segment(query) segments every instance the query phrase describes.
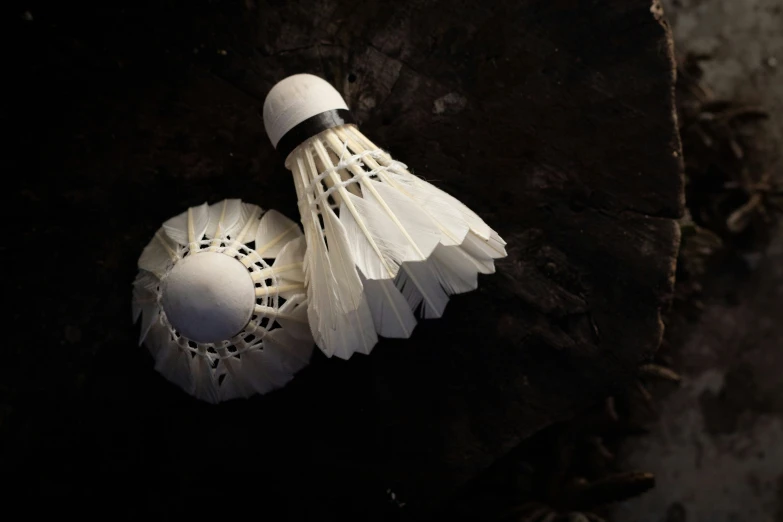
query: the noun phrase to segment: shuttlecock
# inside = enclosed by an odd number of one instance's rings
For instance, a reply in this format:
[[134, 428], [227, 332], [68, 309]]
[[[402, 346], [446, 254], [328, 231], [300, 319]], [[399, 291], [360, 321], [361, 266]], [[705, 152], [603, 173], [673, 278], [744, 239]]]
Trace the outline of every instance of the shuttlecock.
[[368, 353], [377, 341], [377, 336], [408, 338], [417, 322], [413, 312], [424, 318], [441, 317], [450, 295], [476, 289], [478, 273], [494, 273], [494, 260], [505, 256], [504, 241], [483, 220], [458, 200], [409, 172], [407, 167], [373, 144], [358, 129], [342, 96], [327, 81], [309, 74], [297, 74], [278, 82], [266, 97], [263, 109], [264, 126], [272, 143], [285, 159], [285, 165], [293, 174], [307, 247], [304, 263], [309, 305], [308, 314], [316, 344], [327, 354], [347, 358], [354, 352]]
[[274, 210], [265, 211], [235, 198], [209, 206], [205, 203], [166, 221], [143, 251], [138, 261], [139, 274], [133, 284], [133, 321], [142, 317], [140, 339], [152, 353], [157, 371], [191, 395], [211, 403], [268, 392], [283, 386], [292, 379], [295, 373], [308, 364], [313, 350], [313, 342], [308, 323], [303, 267], [304, 239], [297, 224]]

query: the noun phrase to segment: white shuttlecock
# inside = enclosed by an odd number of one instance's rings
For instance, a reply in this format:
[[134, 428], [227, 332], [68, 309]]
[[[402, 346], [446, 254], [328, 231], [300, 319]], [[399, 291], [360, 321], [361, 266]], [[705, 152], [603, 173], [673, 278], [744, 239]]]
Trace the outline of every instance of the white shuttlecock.
[[268, 392], [283, 386], [309, 362], [314, 346], [308, 323], [303, 267], [304, 238], [297, 224], [274, 210], [265, 211], [235, 198], [215, 204], [193, 207], [164, 223], [144, 250], [138, 261], [139, 273], [133, 284], [133, 318], [135, 323], [142, 316], [140, 343], [145, 343], [155, 359], [155, 369], [189, 394], [211, 403]]
[[413, 312], [424, 318], [441, 317], [450, 295], [476, 289], [478, 273], [494, 273], [494, 260], [505, 256], [504, 241], [478, 216], [458, 200], [407, 171], [407, 167], [373, 144], [358, 130], [342, 97], [329, 83], [313, 75], [301, 74], [286, 78], [274, 86], [263, 103], [264, 127], [274, 147], [285, 157], [285, 165], [293, 174], [307, 246], [305, 265], [310, 324], [316, 343], [329, 356], [350, 357], [353, 352], [368, 353], [377, 341], [376, 333], [386, 337], [408, 338], [417, 322]]

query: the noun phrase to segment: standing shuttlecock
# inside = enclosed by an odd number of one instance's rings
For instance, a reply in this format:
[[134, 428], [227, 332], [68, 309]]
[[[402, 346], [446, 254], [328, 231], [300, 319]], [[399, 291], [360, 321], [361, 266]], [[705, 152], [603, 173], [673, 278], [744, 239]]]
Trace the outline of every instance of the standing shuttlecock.
[[136, 322], [142, 316], [140, 343], [144, 342], [154, 357], [156, 370], [191, 395], [211, 403], [264, 393], [283, 386], [308, 363], [314, 346], [308, 323], [303, 268], [304, 240], [297, 224], [274, 210], [264, 212], [261, 208], [233, 199], [214, 204], [194, 207], [164, 223], [144, 250], [138, 262], [139, 273], [133, 284], [133, 317]]
[[504, 241], [478, 216], [458, 200], [416, 176], [365, 137], [355, 125], [344, 99], [329, 83], [313, 75], [301, 74], [286, 78], [274, 86], [263, 103], [264, 127], [273, 145], [285, 157], [285, 165], [293, 174], [307, 246], [304, 264], [309, 305], [308, 314], [315, 341], [326, 354], [347, 358], [354, 352], [368, 353], [377, 341], [376, 333], [386, 337], [408, 338], [416, 324], [415, 311], [423, 318], [441, 317], [450, 295], [476, 289], [478, 273], [494, 273], [494, 260], [505, 256]]

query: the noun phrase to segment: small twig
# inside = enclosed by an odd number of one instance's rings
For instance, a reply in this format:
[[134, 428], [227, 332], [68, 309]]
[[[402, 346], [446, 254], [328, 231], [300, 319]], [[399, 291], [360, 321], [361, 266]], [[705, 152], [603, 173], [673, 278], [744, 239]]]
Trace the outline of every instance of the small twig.
[[681, 382], [682, 377], [671, 369], [655, 364], [648, 364], [640, 366], [640, 372], [643, 376], [657, 378], [659, 379], [677, 383]]

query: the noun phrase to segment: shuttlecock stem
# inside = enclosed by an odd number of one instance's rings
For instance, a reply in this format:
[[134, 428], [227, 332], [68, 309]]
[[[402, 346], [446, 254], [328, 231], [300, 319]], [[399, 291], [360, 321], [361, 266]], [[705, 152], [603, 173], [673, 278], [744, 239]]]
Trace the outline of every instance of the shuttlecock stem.
[[293, 230], [298, 229], [298, 225], [293, 222], [289, 229], [285, 230], [276, 237], [266, 244], [256, 250], [256, 251], [262, 258], [264, 253], [281, 242], [283, 240], [288, 237], [290, 232]]
[[[410, 243], [416, 253], [420, 256], [420, 260], [426, 260], [426, 258], [395, 214], [389, 207], [370, 181], [364, 170], [357, 164], [353, 163], [349, 163], [348, 168], [359, 181], [363, 190], [366, 190], [374, 196], [376, 200], [403, 235]], [[325, 138], [329, 143], [333, 150], [341, 149], [343, 145], [338, 138], [335, 132], [330, 129], [323, 133]], [[368, 159], [365, 156], [363, 160]]]
[[305, 290], [304, 284], [286, 284], [288, 285], [283, 285], [260, 287], [255, 289], [255, 293], [256, 297], [265, 297], [271, 294], [275, 293], [279, 294], [284, 292], [301, 291]]
[[[347, 196], [347, 191], [334, 169], [334, 165], [331, 165], [332, 169], [328, 176], [337, 187], [337, 192], [343, 195], [343, 203], [348, 211], [355, 217], [358, 227], [367, 238], [371, 238], [372, 235], [362, 220], [358, 211], [351, 200]], [[375, 242], [370, 241], [371, 247], [381, 261], [381, 263], [392, 279], [395, 275], [395, 271], [386, 262], [383, 255]], [[328, 157], [326, 149], [317, 139], [314, 143], [314, 147], [319, 157], [324, 164], [331, 163]]]
[[279, 275], [288, 272], [296, 270], [302, 270], [303, 263], [294, 263], [286, 265], [276, 266], [271, 267], [252, 274], [255, 282], [259, 282], [268, 278], [274, 275]]
[[161, 244], [172, 260], [178, 259], [177, 252], [172, 249], [169, 245], [168, 240], [164, 237], [162, 232], [158, 231], [155, 235], [155, 239]]
[[[410, 197], [413, 197], [403, 186], [387, 175], [387, 169], [395, 162], [389, 156], [379, 149], [375, 148], [367, 149], [365, 145], [360, 143], [353, 139], [351, 135], [353, 130], [348, 126], [343, 127], [337, 127], [333, 129], [341, 140], [348, 144], [351, 149], [355, 151], [362, 151], [371, 150], [374, 152], [379, 151], [377, 155], [386, 156], [386, 165], [382, 165], [375, 160], [375, 154], [367, 154], [362, 158], [372, 170], [377, 173], [378, 178], [385, 183], [389, 184]], [[438, 220], [434, 218], [428, 208], [423, 206], [423, 210], [433, 219], [441, 233], [457, 244], [459, 244], [461, 240], [453, 235], [447, 228], [442, 226]], [[365, 139], [366, 143], [374, 147], [369, 141]]]

